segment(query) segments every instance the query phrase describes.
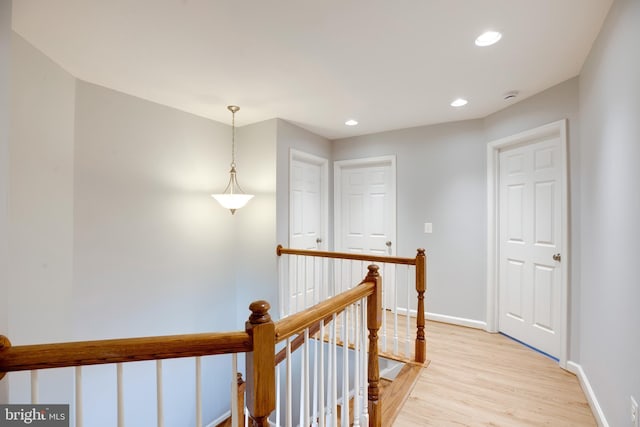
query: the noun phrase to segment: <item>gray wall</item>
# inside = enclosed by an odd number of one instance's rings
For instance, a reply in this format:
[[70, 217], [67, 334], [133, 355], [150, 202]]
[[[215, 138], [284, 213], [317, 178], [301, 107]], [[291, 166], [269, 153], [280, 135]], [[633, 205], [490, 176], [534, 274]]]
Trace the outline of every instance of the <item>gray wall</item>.
[[[8, 224], [7, 208], [9, 177], [9, 128], [10, 84], [9, 80], [11, 61], [11, 18], [12, 4], [11, 0], [0, 0], [0, 333], [8, 332], [8, 304], [7, 300], [8, 292]], [[8, 401], [8, 381], [0, 381], [0, 402]]]
[[[247, 320], [250, 313], [248, 307], [252, 301], [263, 299], [269, 302], [272, 307], [271, 312], [274, 316], [278, 311], [277, 297], [276, 230], [276, 143], [277, 123], [276, 118], [239, 128], [237, 148], [238, 177], [244, 191], [255, 195], [249, 204], [235, 213], [235, 265], [238, 305], [238, 321], [241, 326]], [[226, 215], [231, 216], [227, 211]]]
[[77, 86], [75, 164], [74, 287], [77, 338], [99, 338], [207, 331], [234, 327], [235, 309], [233, 304], [220, 305], [218, 313], [212, 312], [211, 304], [219, 300], [235, 301], [235, 290], [227, 283], [234, 283], [233, 253], [226, 248], [233, 240], [234, 218], [211, 198], [210, 194], [227, 184], [229, 134], [227, 126], [78, 80]]
[[[75, 79], [31, 46], [15, 33], [12, 42], [12, 55], [9, 175], [10, 179], [8, 199], [9, 230], [8, 241], [9, 247], [8, 334], [14, 344], [21, 344], [67, 340], [72, 338], [70, 315], [73, 309], [72, 296], [73, 252], [73, 154]], [[48, 371], [43, 374], [43, 383], [40, 394], [41, 401], [66, 403], [65, 396], [71, 396], [72, 377], [60, 371]], [[28, 382], [23, 375], [17, 374], [10, 377], [10, 399], [15, 402], [28, 401]]]
[[[228, 126], [78, 80], [76, 106], [75, 172], [73, 325], [77, 339], [159, 335], [241, 329], [236, 320], [236, 293], [233, 250], [234, 238], [234, 218], [209, 196], [228, 180], [230, 134]], [[193, 390], [193, 360], [168, 361], [165, 390], [167, 424], [179, 425], [184, 414], [192, 414], [193, 397], [184, 390]], [[128, 425], [145, 425], [154, 416], [152, 364], [129, 365], [125, 393], [133, 397], [127, 403], [141, 410], [128, 412]], [[89, 425], [113, 425], [116, 421], [98, 409], [114, 399], [113, 394], [105, 393], [114, 379], [109, 367], [103, 367], [85, 373], [87, 389], [96, 399], [86, 404], [85, 414], [96, 417], [85, 421]], [[210, 420], [224, 412], [229, 395], [218, 383], [205, 382], [205, 420]], [[219, 378], [228, 374], [228, 364], [219, 359], [206, 359], [204, 368], [215, 373], [207, 378]]]
[[[256, 183], [256, 203], [244, 209], [245, 225], [209, 197], [227, 184], [230, 153], [230, 127], [88, 83], [78, 81], [14, 33], [11, 61], [11, 114], [0, 111], [2, 121], [10, 117], [10, 156], [8, 170], [2, 169], [0, 190], [8, 193], [9, 217], [1, 226], [8, 230], [9, 280], [6, 292], [11, 303], [1, 312], [8, 326], [2, 329], [16, 344], [78, 339], [92, 339], [242, 329], [247, 314], [238, 315], [239, 293], [243, 286], [262, 286], [257, 294], [275, 295], [275, 121], [265, 128], [258, 125], [239, 151], [239, 169], [248, 182]], [[112, 365], [85, 369], [85, 424], [97, 426], [115, 425], [115, 413], [100, 409], [115, 404], [115, 369]], [[185, 414], [193, 414], [193, 379], [193, 360], [166, 361], [165, 399], [173, 403], [165, 409], [166, 425], [185, 425]], [[140, 409], [127, 412], [127, 424], [145, 425], [155, 417], [155, 364], [141, 363], [125, 367], [127, 405]], [[208, 422], [228, 409], [228, 386], [218, 380], [229, 375], [230, 357], [203, 360], [204, 382], [205, 418]], [[72, 401], [72, 370], [54, 370], [41, 373], [40, 401], [66, 403]], [[251, 243], [259, 253], [252, 258], [259, 272], [250, 277], [235, 270], [236, 251], [242, 251], [243, 235], [255, 237], [256, 230], [260, 234]], [[29, 401], [28, 374], [17, 373], [10, 376], [10, 397], [2, 396], [2, 402]], [[273, 130], [264, 144], [269, 126]]]
[[[428, 264], [427, 275], [427, 312], [484, 322], [486, 291], [486, 152], [482, 121], [476, 120], [392, 131], [334, 141], [334, 160], [340, 160], [396, 154], [397, 180], [397, 255], [413, 257], [417, 248], [423, 247], [427, 249]], [[433, 234], [424, 234], [424, 222], [433, 222]]]
[[611, 426], [629, 426], [630, 394], [640, 401], [640, 273], [638, 258], [640, 251], [640, 166], [640, 50], [637, 45], [640, 38], [640, 0], [617, 0], [613, 5], [601, 31], [583, 68], [580, 79], [581, 173], [582, 194], [580, 208], [582, 219], [580, 232], [582, 253], [580, 313], [580, 361]]

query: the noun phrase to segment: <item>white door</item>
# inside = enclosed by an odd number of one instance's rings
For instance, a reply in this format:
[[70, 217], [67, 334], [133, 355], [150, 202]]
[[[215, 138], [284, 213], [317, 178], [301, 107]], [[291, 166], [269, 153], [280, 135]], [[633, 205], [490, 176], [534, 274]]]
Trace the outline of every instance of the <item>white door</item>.
[[[395, 255], [396, 231], [395, 157], [382, 157], [380, 158], [364, 159], [335, 162], [335, 215], [336, 251], [373, 254], [378, 255]], [[387, 307], [391, 307], [391, 301], [395, 287], [393, 266], [383, 266], [383, 290]], [[363, 278], [361, 271], [353, 271], [350, 277], [342, 279], [349, 281], [351, 286]]]
[[[327, 196], [328, 182], [328, 160], [292, 149], [290, 159], [290, 188], [289, 201], [290, 205], [289, 238], [289, 247], [297, 249], [325, 250], [326, 246], [326, 237], [328, 210]], [[288, 288], [289, 307], [288, 314], [299, 311], [318, 302], [314, 290], [314, 278], [310, 276], [315, 270], [309, 265], [304, 265], [314, 261], [306, 257], [292, 257], [289, 267], [289, 284]]]
[[550, 135], [522, 146], [503, 149], [499, 156], [499, 330], [556, 358], [560, 357], [563, 334], [562, 283], [562, 247], [563, 223], [562, 219], [564, 174], [562, 143], [559, 135]]

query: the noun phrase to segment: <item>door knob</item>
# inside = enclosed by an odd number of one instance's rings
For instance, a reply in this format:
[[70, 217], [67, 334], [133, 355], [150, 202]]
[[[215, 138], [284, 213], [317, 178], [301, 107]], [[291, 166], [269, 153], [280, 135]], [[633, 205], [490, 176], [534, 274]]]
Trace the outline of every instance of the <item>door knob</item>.
[[561, 254], [559, 253], [553, 255], [553, 260], [559, 262], [561, 261]]
[[316, 240], [316, 244], [317, 242], [318, 244], [322, 242], [322, 238], [318, 237]]
[[388, 241], [385, 243], [387, 247], [391, 247], [392, 246], [392, 242], [390, 241]]

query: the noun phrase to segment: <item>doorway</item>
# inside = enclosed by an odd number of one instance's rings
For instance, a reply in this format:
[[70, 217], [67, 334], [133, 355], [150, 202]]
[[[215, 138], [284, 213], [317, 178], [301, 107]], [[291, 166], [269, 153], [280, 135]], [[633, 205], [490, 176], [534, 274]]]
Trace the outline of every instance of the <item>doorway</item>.
[[[327, 249], [328, 211], [328, 160], [308, 153], [292, 149], [290, 153], [289, 172], [290, 181], [289, 186], [289, 247], [294, 249], [323, 250]], [[281, 309], [288, 315], [299, 311], [317, 303], [317, 291], [314, 287], [320, 272], [310, 266], [300, 264], [313, 262], [305, 257], [296, 257], [291, 259], [288, 265], [287, 279], [281, 282], [281, 286], [288, 289], [280, 289], [281, 301], [286, 301], [286, 306]]]
[[[396, 178], [395, 155], [369, 158], [338, 161], [334, 162], [334, 239], [336, 251], [387, 256], [395, 256], [397, 244], [396, 239]], [[395, 292], [395, 270], [391, 267], [380, 266], [383, 276], [383, 291], [385, 295], [385, 307], [395, 306], [391, 300]], [[348, 279], [356, 283], [363, 277], [354, 277]]]
[[566, 367], [567, 351], [568, 298], [568, 208], [566, 136], [566, 121], [562, 120], [489, 143], [487, 161], [488, 175], [488, 230], [487, 329], [492, 332], [502, 332], [557, 359], [562, 367]]

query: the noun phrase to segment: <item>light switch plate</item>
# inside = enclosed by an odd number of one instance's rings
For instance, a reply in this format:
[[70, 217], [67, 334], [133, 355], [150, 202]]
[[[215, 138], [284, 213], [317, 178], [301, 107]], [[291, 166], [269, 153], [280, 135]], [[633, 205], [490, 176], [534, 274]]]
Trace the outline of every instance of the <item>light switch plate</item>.
[[432, 233], [432, 223], [424, 223], [424, 233]]

